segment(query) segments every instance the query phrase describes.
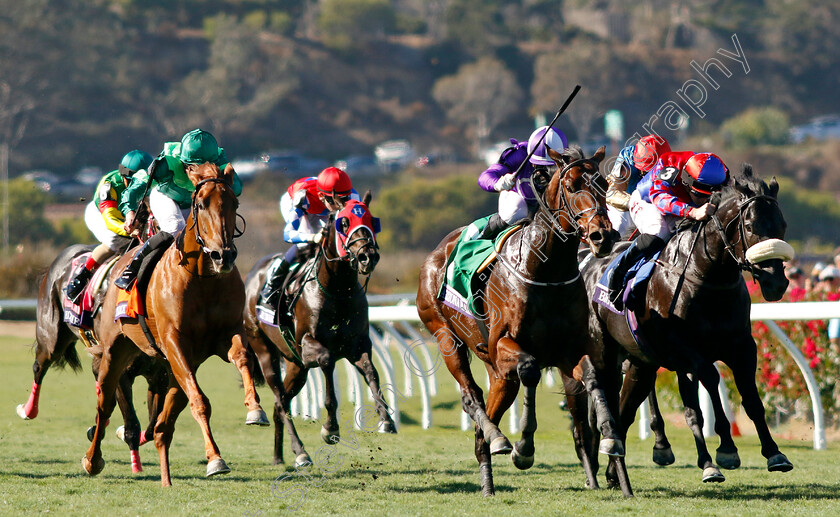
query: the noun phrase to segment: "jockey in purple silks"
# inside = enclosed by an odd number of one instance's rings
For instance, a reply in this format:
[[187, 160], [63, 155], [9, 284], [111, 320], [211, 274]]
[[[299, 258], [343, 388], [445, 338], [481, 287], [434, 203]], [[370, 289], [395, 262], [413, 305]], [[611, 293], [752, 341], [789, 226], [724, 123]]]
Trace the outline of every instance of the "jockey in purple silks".
[[[515, 139], [510, 139], [512, 146], [503, 151], [497, 163], [489, 167], [479, 176], [478, 183], [483, 190], [490, 192], [499, 192], [498, 212], [490, 218], [480, 237], [484, 239], [493, 239], [503, 230], [512, 223], [532, 216], [537, 204], [535, 194], [531, 187], [531, 178], [538, 189], [546, 186], [550, 177], [550, 168], [557, 166], [548, 156], [548, 148], [560, 153], [568, 147], [568, 140], [562, 132], [554, 128], [543, 126], [534, 131], [526, 142], [519, 142]], [[526, 164], [522, 164], [533, 150], [533, 153]], [[513, 174], [522, 165], [517, 176]]]

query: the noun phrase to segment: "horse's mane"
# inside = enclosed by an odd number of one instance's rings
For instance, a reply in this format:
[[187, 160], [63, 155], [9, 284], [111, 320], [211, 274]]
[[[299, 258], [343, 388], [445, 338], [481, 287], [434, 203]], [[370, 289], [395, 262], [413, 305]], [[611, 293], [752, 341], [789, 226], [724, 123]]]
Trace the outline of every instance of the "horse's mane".
[[761, 178], [754, 174], [752, 165], [748, 163], [743, 163], [742, 168], [740, 172], [732, 175], [729, 184], [722, 190], [721, 204], [733, 198], [738, 196], [738, 191], [735, 187], [736, 180], [740, 186], [748, 189], [755, 194], [760, 195], [769, 195], [769, 187]]

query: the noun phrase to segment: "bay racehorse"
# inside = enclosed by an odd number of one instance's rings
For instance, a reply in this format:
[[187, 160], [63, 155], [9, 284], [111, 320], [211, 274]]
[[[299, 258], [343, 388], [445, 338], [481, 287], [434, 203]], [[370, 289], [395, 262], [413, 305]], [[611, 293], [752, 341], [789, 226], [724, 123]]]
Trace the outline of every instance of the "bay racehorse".
[[[470, 318], [446, 304], [439, 298], [448, 256], [452, 253], [462, 229], [451, 232], [421, 265], [417, 304], [419, 317], [437, 341], [447, 367], [460, 385], [463, 409], [475, 421], [475, 452], [479, 465], [482, 494], [489, 497], [495, 493], [490, 455], [510, 453], [514, 464], [521, 469], [531, 468], [534, 460], [534, 435], [537, 425], [534, 411], [536, 390], [543, 368], [557, 366], [566, 377], [566, 389], [573, 390], [582, 384], [593, 402], [599, 427], [604, 436], [599, 450], [607, 455], [623, 456], [624, 450], [612, 414], [617, 413], [618, 393], [617, 375], [605, 375], [615, 366], [589, 355], [588, 304], [585, 288], [578, 270], [577, 250], [582, 240], [597, 257], [610, 252], [617, 235], [612, 229], [604, 205], [605, 181], [597, 169], [605, 154], [603, 146], [590, 158], [586, 158], [578, 146], [560, 153], [550, 150], [549, 155], [558, 167], [550, 177], [538, 178], [537, 195], [539, 206], [532, 222], [508, 238], [501, 247], [485, 287], [472, 298], [481, 304], [479, 319]], [[525, 386], [521, 441], [512, 446], [497, 425], [517, 395], [520, 384]], [[489, 375], [490, 387], [486, 403], [470, 369], [470, 352], [482, 360]], [[633, 495], [626, 475], [623, 486], [625, 495]]]
[[[287, 342], [277, 327], [258, 321], [256, 314], [256, 301], [274, 256], [265, 257], [256, 263], [246, 278], [247, 299], [244, 318], [250, 346], [257, 355], [265, 378], [275, 397], [274, 417], [275, 427], [274, 463], [283, 462], [283, 427], [287, 430], [297, 467], [312, 462], [298, 435], [290, 414], [290, 401], [304, 388], [309, 368], [320, 367], [324, 373], [327, 419], [321, 430], [322, 439], [329, 444], [337, 442], [340, 436], [333, 373], [337, 360], [347, 358], [363, 376], [370, 388], [379, 417], [379, 432], [397, 432], [381, 393], [378, 373], [372, 362], [372, 344], [369, 333], [368, 306], [365, 289], [359, 284], [359, 276], [370, 276], [379, 260], [373, 220], [367, 205], [370, 200], [369, 192], [362, 203], [351, 201], [341, 210], [332, 214], [324, 230], [325, 234], [314, 256], [300, 266], [300, 280], [291, 284], [299, 287], [285, 296], [298, 297], [292, 309], [293, 320], [285, 323], [293, 326], [293, 342]], [[288, 297], [281, 300], [280, 312], [286, 312]], [[285, 375], [281, 375], [280, 361], [284, 363]]]
[[[188, 404], [202, 431], [207, 459], [206, 476], [229, 472], [212, 435], [209, 422], [211, 411], [210, 403], [196, 381], [196, 369], [209, 357], [216, 355], [235, 364], [242, 377], [249, 414], [262, 414], [250, 369], [246, 338], [241, 318], [245, 296], [243, 282], [235, 265], [236, 251], [233, 240], [237, 233], [236, 226], [238, 201], [231, 186], [233, 169], [230, 165], [223, 171], [210, 162], [199, 165], [186, 165], [186, 173], [194, 185], [191, 209], [184, 228], [163, 255], [149, 277], [144, 306], [148, 337], [141, 328], [142, 318], [114, 319], [119, 290], [111, 284], [102, 305], [102, 317], [96, 333], [103, 350], [99, 373], [96, 425], [91, 446], [82, 460], [84, 471], [93, 476], [105, 468], [100, 446], [107, 420], [114, 407], [114, 394], [120, 375], [140, 353], [157, 358], [165, 358], [170, 368], [169, 384], [163, 406], [154, 428], [154, 440], [159, 453], [162, 485], [170, 487], [169, 450], [177, 417]], [[111, 273], [111, 281], [117, 276], [132, 257], [124, 256]]]
[[[88, 346], [86, 350], [93, 358], [92, 366], [94, 377], [98, 376], [102, 349], [78, 328], [65, 322], [65, 298], [64, 289], [73, 273], [73, 260], [91, 250], [93, 246], [73, 245], [61, 251], [40, 281], [36, 313], [35, 360], [33, 364], [33, 385], [28, 402], [18, 405], [17, 412], [20, 417], [28, 420], [36, 418], [39, 413], [40, 390], [46, 374], [51, 366], [69, 366], [76, 371], [82, 367], [74, 344], [80, 339]], [[126, 442], [130, 450], [132, 470], [136, 473], [143, 470], [138, 447], [151, 439], [153, 426], [159, 412], [166, 389], [167, 367], [155, 360], [144, 356], [136, 359], [119, 379], [116, 396], [124, 421], [124, 426], [121, 438]], [[133, 382], [140, 375], [148, 380], [148, 401], [149, 425], [143, 432], [133, 405], [132, 394]], [[107, 284], [107, 280], [94, 297], [94, 307], [100, 302]], [[94, 325], [98, 324], [102, 311], [96, 311], [93, 317]]]
[[[764, 408], [755, 384], [757, 351], [750, 324], [750, 299], [742, 274], [746, 270], [757, 281], [766, 300], [775, 301], [782, 297], [788, 285], [782, 261], [792, 256], [792, 248], [783, 241], [786, 224], [777, 199], [779, 186], [773, 177], [769, 185], [753, 174], [752, 167], [745, 164], [742, 170], [713, 202], [720, 207], [710, 220], [694, 224], [672, 237], [656, 262], [645, 296], [636, 312], [641, 339], [635, 340], [625, 317], [593, 302], [592, 321], [593, 337], [601, 348], [618, 350], [629, 362], [621, 392], [620, 409], [620, 430], [623, 437], [634, 419], [637, 409], [653, 388], [657, 369], [661, 366], [677, 372], [687, 422], [693, 433], [698, 450], [698, 466], [703, 470], [703, 481], [723, 481], [724, 477], [712, 461], [702, 434], [703, 419], [698, 400], [698, 381], [703, 383], [712, 398], [716, 420], [715, 429], [721, 440], [716, 457], [718, 464], [725, 468], [737, 468], [740, 460], [718, 392], [719, 374], [713, 363], [720, 360], [731, 369], [746, 412], [755, 425], [761, 444], [761, 450], [770, 471], [790, 471], [794, 466], [779, 450], [768, 429]], [[585, 262], [582, 272], [591, 298], [598, 280], [613, 257], [593, 258]], [[614, 481], [611, 467], [606, 474]], [[656, 447], [667, 448], [667, 440]]]

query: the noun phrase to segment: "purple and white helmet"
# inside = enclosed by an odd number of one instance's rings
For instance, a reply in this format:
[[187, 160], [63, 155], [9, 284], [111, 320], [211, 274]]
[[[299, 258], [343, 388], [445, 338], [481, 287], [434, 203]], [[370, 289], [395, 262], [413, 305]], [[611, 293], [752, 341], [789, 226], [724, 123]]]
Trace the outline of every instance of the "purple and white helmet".
[[[528, 153], [532, 155], [529, 161], [535, 165], [553, 165], [555, 164], [548, 155], [547, 147], [559, 152], [561, 152], [569, 147], [567, 138], [562, 131], [548, 126], [542, 126], [534, 131], [529, 138], [527, 148]], [[541, 143], [540, 140], [548, 129], [548, 133]]]

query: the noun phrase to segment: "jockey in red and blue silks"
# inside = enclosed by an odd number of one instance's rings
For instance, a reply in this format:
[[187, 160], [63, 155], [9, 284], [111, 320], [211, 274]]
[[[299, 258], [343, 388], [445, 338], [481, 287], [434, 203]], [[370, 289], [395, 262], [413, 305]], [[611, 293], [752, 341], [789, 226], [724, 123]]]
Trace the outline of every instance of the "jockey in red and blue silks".
[[[519, 142], [515, 139], [510, 139], [512, 146], [503, 151], [498, 161], [479, 175], [478, 184], [484, 190], [490, 192], [499, 192], [498, 214], [492, 215], [480, 238], [492, 239], [506, 227], [514, 222], [528, 217], [537, 204], [536, 197], [531, 187], [531, 177], [537, 186], [551, 178], [549, 174], [534, 174], [538, 172], [548, 172], [550, 167], [557, 166], [548, 155], [548, 148], [560, 153], [568, 147], [568, 140], [560, 130], [543, 126], [534, 131], [527, 142]], [[513, 174], [522, 166], [518, 175]], [[528, 163], [523, 164], [530, 153]]]
[[293, 183], [281, 197], [280, 202], [281, 214], [286, 222], [282, 236], [285, 241], [293, 244], [282, 259], [276, 260], [268, 270], [265, 284], [261, 290], [257, 305], [257, 311], [273, 316], [283, 283], [291, 265], [297, 258], [298, 250], [302, 247], [320, 243], [322, 232], [328, 221], [330, 213], [341, 208], [351, 199], [360, 200], [358, 193], [353, 189], [351, 180], [345, 171], [334, 167], [327, 167], [316, 177], [301, 178]]
[[606, 195], [607, 211], [613, 227], [624, 238], [629, 237], [635, 227], [629, 212], [629, 203], [631, 194], [636, 190], [638, 184], [657, 163], [660, 157], [671, 152], [670, 146], [664, 138], [648, 134], [636, 143], [621, 150], [613, 167], [607, 178], [609, 185]]
[[609, 282], [610, 296], [616, 308], [621, 309], [620, 296], [627, 271], [641, 256], [649, 256], [662, 249], [674, 231], [678, 220], [685, 218], [704, 220], [714, 214], [716, 207], [708, 202], [711, 194], [722, 189], [729, 179], [729, 170], [719, 157], [711, 153], [672, 152], [662, 155], [655, 168], [638, 185], [636, 190], [631, 196], [629, 206], [631, 215], [640, 235], [627, 250], [623, 252]]

